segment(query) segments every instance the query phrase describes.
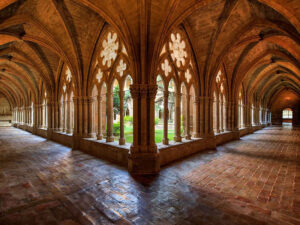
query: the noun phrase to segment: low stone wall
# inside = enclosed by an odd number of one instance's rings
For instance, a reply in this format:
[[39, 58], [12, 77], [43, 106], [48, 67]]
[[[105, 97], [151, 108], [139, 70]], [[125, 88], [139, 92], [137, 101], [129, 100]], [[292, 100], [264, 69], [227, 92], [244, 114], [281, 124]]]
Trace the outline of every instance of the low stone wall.
[[211, 149], [215, 149], [216, 147], [215, 143], [215, 139], [216, 138], [213, 137], [206, 139], [196, 139], [182, 143], [174, 143], [174, 144], [159, 148], [160, 165], [162, 166], [191, 155], [198, 152], [205, 150]]
[[38, 128], [38, 130], [37, 128], [35, 132], [37, 132], [35, 134], [45, 138], [49, 137], [48, 136], [48, 134], [47, 129], [42, 129]]
[[72, 147], [73, 140], [73, 136], [65, 133], [59, 132], [53, 132], [52, 135], [51, 140], [55, 141], [66, 146], [71, 147]]
[[226, 143], [230, 141], [239, 139], [239, 133], [237, 132], [224, 132], [222, 133], [216, 134], [216, 145], [220, 145]]
[[101, 140], [101, 141], [93, 139], [84, 138], [80, 140], [79, 149], [83, 151], [96, 157], [108, 160], [127, 167], [128, 163], [128, 157], [129, 147], [131, 146], [121, 146], [116, 143], [106, 143], [106, 142]]
[[252, 129], [248, 128], [243, 128], [239, 130], [240, 136], [240, 137], [253, 133]]

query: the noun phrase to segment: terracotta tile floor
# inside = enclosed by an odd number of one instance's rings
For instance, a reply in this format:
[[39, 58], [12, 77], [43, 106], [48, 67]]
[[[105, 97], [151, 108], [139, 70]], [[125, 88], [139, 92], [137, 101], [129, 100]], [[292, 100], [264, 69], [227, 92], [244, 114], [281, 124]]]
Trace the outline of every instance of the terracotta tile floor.
[[300, 224], [300, 130], [288, 128], [274, 127], [265, 129], [244, 137], [240, 140], [218, 147], [217, 151], [206, 151], [162, 169], [160, 176], [136, 177], [131, 177], [125, 169], [95, 158], [78, 151], [73, 151], [69, 148], [14, 128], [0, 128], [0, 225], [22, 224], [26, 225], [45, 224], [60, 224], [64, 225], [85, 224], [157, 224], [168, 225], [203, 224], [207, 225], [214, 224], [226, 225], [259, 224], [281, 225]]

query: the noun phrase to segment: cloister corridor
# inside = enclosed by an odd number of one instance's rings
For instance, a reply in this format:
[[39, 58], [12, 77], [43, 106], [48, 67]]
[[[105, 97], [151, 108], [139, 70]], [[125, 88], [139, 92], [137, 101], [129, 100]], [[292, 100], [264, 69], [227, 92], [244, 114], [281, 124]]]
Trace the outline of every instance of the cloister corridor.
[[288, 127], [269, 127], [243, 137], [239, 140], [217, 147], [217, 150], [207, 150], [162, 168], [160, 174], [156, 176], [131, 176], [126, 169], [96, 158], [77, 150], [73, 151], [69, 148], [13, 127], [1, 127], [0, 135], [0, 225], [20, 224], [24, 225], [47, 224], [73, 225], [80, 224], [156, 224], [168, 225], [203, 224], [207, 225], [214, 224], [230, 225], [255, 224], [285, 225], [300, 224], [300, 129]]

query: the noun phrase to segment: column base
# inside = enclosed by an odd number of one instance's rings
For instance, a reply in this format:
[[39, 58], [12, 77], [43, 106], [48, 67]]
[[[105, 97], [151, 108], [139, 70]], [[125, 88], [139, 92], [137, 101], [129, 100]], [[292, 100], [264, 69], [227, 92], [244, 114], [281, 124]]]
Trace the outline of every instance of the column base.
[[159, 153], [140, 153], [136, 152], [138, 153], [129, 153], [128, 158], [128, 169], [131, 174], [138, 174], [142, 175], [153, 174], [158, 174], [160, 170], [160, 166]]
[[169, 145], [169, 139], [167, 138], [165, 139], [163, 139], [162, 142], [164, 145]]
[[186, 135], [185, 139], [187, 140], [191, 140], [191, 135]]
[[192, 137], [195, 138], [200, 138], [201, 136], [201, 134], [199, 133], [193, 133]]
[[177, 142], [182, 142], [182, 137], [180, 136], [176, 137], [174, 137], [174, 141]]
[[126, 141], [125, 138], [120, 138], [119, 141], [119, 145], [125, 145]]
[[114, 142], [114, 138], [115, 137], [111, 136], [106, 138], [106, 142]]
[[96, 133], [89, 133], [88, 136], [88, 138], [96, 138]]
[[97, 135], [97, 140], [102, 140], [103, 139], [103, 135], [101, 134], [102, 135]]

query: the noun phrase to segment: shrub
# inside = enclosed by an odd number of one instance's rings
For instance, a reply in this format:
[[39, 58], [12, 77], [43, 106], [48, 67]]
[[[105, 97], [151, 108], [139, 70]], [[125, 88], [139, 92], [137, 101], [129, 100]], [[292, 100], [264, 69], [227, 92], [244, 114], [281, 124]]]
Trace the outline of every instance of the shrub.
[[159, 123], [160, 119], [156, 117], [155, 120], [155, 125], [157, 125]]
[[113, 131], [114, 135], [119, 135], [120, 133], [120, 122], [116, 122], [118, 123], [113, 123]]
[[125, 116], [124, 118], [124, 122], [127, 123], [131, 123], [132, 125], [133, 121], [133, 116]]

